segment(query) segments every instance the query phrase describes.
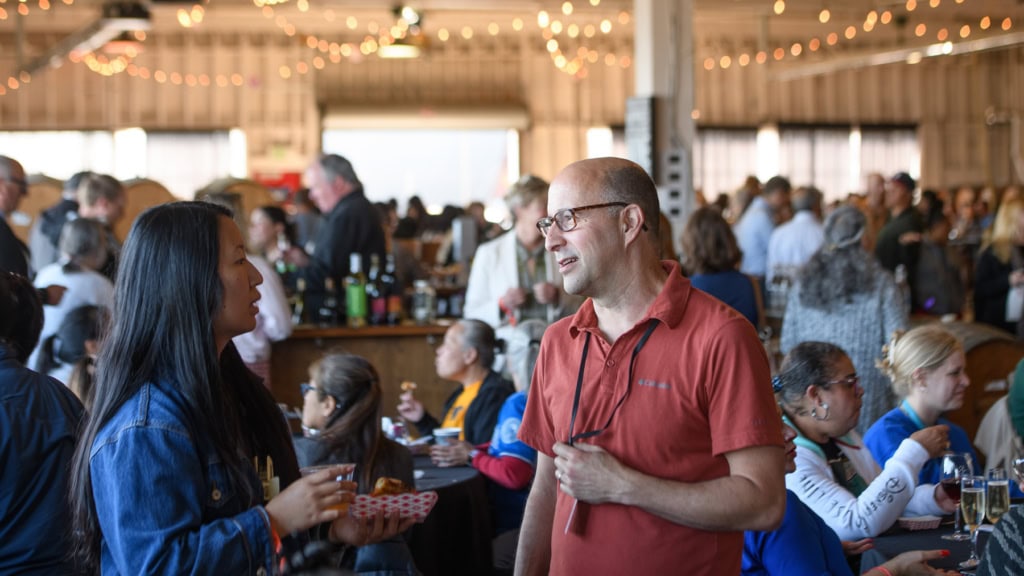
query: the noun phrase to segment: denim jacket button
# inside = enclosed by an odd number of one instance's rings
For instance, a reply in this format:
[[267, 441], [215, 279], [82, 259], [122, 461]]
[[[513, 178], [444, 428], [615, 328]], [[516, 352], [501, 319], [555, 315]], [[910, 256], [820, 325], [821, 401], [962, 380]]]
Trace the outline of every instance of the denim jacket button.
[[214, 488], [211, 494], [213, 501], [218, 502], [221, 498], [222, 495], [220, 490], [216, 488]]

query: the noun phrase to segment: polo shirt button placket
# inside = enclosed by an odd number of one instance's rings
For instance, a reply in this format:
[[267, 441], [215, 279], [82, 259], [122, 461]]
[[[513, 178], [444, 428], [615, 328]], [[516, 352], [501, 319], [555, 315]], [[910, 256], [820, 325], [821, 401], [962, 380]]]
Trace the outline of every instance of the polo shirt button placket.
[[616, 363], [615, 362], [614, 360], [608, 360], [605, 364], [609, 367], [614, 367]]

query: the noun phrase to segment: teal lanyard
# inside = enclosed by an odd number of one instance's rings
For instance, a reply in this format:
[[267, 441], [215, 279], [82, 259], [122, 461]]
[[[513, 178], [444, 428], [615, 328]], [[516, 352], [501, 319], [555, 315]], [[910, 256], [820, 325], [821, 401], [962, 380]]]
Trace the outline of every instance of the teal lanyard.
[[926, 427], [924, 423], [909, 404], [905, 398], [901, 403], [899, 409], [914, 423], [918, 430], [922, 430]]

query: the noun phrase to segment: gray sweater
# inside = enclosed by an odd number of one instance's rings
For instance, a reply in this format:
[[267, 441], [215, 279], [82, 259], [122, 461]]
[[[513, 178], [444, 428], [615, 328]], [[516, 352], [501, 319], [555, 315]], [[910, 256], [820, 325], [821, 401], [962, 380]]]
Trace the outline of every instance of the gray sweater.
[[805, 306], [800, 299], [801, 285], [797, 285], [790, 291], [781, 334], [780, 350], [786, 354], [799, 343], [807, 341], [829, 342], [842, 348], [851, 359], [860, 377], [860, 384], [864, 389], [863, 405], [857, 430], [862, 434], [878, 419], [897, 404], [888, 378], [874, 365], [881, 356], [881, 350], [895, 330], [908, 328], [907, 305], [891, 274], [883, 270], [877, 270], [873, 286], [866, 291], [855, 295], [851, 303], [834, 303], [825, 310]]

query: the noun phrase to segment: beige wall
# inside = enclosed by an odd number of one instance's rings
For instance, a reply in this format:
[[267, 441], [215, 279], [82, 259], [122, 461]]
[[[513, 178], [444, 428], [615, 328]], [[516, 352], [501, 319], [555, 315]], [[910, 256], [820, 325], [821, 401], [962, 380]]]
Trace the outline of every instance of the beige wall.
[[[525, 109], [531, 120], [521, 137], [521, 168], [550, 178], [562, 166], [585, 155], [588, 127], [623, 123], [624, 100], [633, 94], [633, 68], [609, 67], [602, 62], [588, 66], [589, 77], [579, 81], [556, 69], [541, 45], [525, 36], [500, 36], [467, 43], [435, 43], [428, 57], [409, 61], [385, 61], [372, 57], [358, 63], [327, 64], [325, 70], [296, 74], [294, 66], [299, 60], [311, 61], [313, 53], [297, 40], [278, 35], [191, 32], [152, 35], [135, 64], [210, 76], [211, 87], [162, 84], [121, 74], [110, 78], [95, 74], [82, 65], [65, 62], [63, 68], [37, 73], [30, 85], [0, 97], [0, 125], [5, 129], [116, 129], [130, 127], [178, 130], [242, 127], [248, 137], [251, 170], [302, 169], [319, 148], [321, 110], [374, 105]], [[1007, 183], [1010, 179], [1009, 124], [986, 126], [986, 109], [1021, 113], [1024, 106], [1024, 47], [984, 53], [927, 59], [916, 65], [897, 64], [843, 71], [794, 80], [778, 80], [771, 65], [696, 72], [696, 104], [702, 125], [756, 125], [767, 122], [889, 124], [918, 124], [922, 145], [922, 184], [932, 186], [971, 182]], [[597, 47], [602, 52], [629, 53], [630, 37], [616, 37]], [[216, 74], [245, 73], [245, 87], [216, 87]], [[10, 53], [0, 54], [0, 68], [13, 68]], [[281, 79], [280, 66], [291, 66], [293, 78]]]
[[1024, 47], [998, 51], [927, 59], [916, 65], [896, 64], [832, 72], [828, 74], [791, 80], [774, 79], [770, 67], [752, 65], [708, 72], [702, 69], [697, 72], [697, 107], [702, 125], [754, 126], [764, 122], [843, 124], [916, 124], [922, 148], [922, 186], [939, 186], [973, 183], [1007, 184], [1011, 179], [1009, 153], [1010, 125], [986, 126], [986, 110], [1021, 114], [1024, 110]]
[[[372, 57], [357, 63], [345, 61], [300, 75], [295, 72], [296, 61], [310, 62], [315, 54], [298, 41], [280, 36], [219, 33], [205, 35], [195, 33], [154, 36], [145, 42], [145, 52], [133, 62], [150, 68], [209, 75], [210, 87], [163, 84], [123, 74], [103, 78], [81, 64], [66, 62], [62, 68], [37, 73], [30, 84], [0, 97], [0, 126], [7, 130], [147, 128], [175, 130], [241, 128], [247, 133], [250, 171], [301, 170], [318, 150], [322, 110], [366, 107], [411, 106], [482, 109], [515, 106], [526, 109], [532, 121], [522, 133], [521, 168], [548, 177], [586, 153], [586, 132], [589, 127], [623, 123], [624, 100], [632, 93], [632, 68], [608, 67], [602, 62], [590, 66], [586, 80], [577, 80], [556, 69], [546, 51], [520, 37], [501, 37], [473, 43], [472, 53], [464, 45], [436, 43], [428, 57], [416, 60], [387, 61]], [[245, 72], [245, 87], [217, 87], [216, 75]], [[11, 67], [10, 55], [0, 55], [0, 67]], [[290, 66], [292, 78], [282, 79], [280, 67]], [[628, 41], [620, 47], [609, 45], [601, 50], [626, 49]]]

